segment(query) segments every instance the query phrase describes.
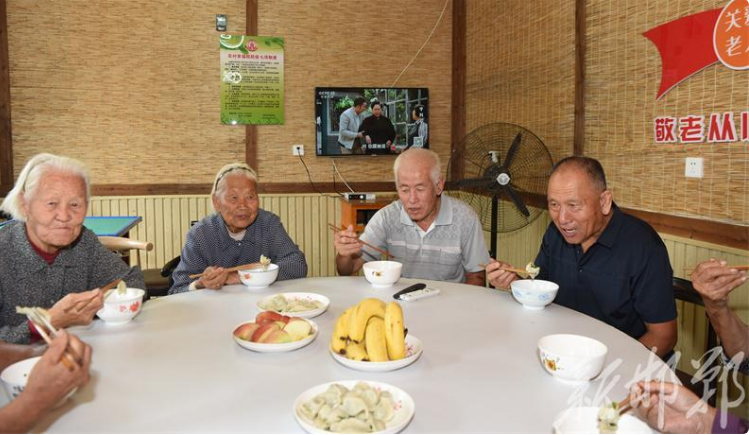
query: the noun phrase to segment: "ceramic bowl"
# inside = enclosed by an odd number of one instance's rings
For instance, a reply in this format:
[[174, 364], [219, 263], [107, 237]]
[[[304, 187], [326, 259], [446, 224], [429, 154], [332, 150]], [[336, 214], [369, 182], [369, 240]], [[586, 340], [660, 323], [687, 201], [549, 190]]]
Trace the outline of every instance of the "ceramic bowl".
[[141, 289], [131, 288], [127, 288], [126, 294], [120, 294], [116, 288], [104, 301], [104, 307], [97, 312], [98, 317], [102, 319], [107, 325], [118, 325], [130, 322], [141, 310], [145, 291]]
[[549, 281], [534, 279], [536, 280], [524, 279], [522, 280], [516, 280], [511, 283], [511, 287], [512, 293], [516, 300], [522, 304], [524, 308], [534, 310], [540, 310], [553, 301], [557, 294], [559, 287], [557, 284]]
[[390, 287], [400, 279], [402, 268], [402, 264], [395, 261], [372, 261], [363, 264], [363, 270], [365, 278], [373, 287], [380, 288], [386, 288]]
[[[0, 373], [0, 381], [9, 399], [13, 400], [21, 394], [25, 388], [30, 374], [36, 364], [42, 357], [41, 356], [23, 360], [15, 363], [9, 366]], [[71, 396], [78, 390], [75, 388], [55, 406], [60, 406]]]
[[249, 289], [262, 289], [266, 288], [276, 281], [279, 271], [279, 266], [276, 264], [270, 264], [266, 270], [262, 267], [258, 267], [250, 269], [238, 271], [239, 277], [242, 283]]
[[569, 334], [555, 334], [542, 337], [538, 343], [539, 358], [545, 370], [554, 377], [562, 382], [576, 384], [582, 383], [592, 380], [601, 373], [606, 358], [607, 348], [603, 343], [588, 337]]

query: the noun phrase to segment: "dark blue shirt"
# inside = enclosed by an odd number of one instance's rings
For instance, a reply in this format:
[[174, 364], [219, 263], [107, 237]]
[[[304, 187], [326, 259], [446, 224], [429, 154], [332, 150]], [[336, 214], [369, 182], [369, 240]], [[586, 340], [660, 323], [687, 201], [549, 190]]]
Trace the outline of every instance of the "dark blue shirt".
[[613, 203], [611, 219], [596, 242], [584, 254], [581, 245], [568, 244], [552, 221], [544, 236], [541, 248], [535, 262], [541, 269], [539, 278], [557, 283], [560, 288], [554, 302], [594, 317], [636, 338], [641, 337], [646, 331], [645, 323], [660, 323], [674, 320], [677, 315], [672, 285], [673, 273], [665, 245], [655, 230], [642, 220], [624, 213]]

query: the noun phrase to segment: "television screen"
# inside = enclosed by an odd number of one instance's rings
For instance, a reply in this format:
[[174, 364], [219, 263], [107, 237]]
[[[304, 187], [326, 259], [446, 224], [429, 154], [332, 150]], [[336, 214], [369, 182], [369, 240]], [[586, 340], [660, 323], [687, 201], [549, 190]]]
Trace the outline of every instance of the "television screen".
[[315, 90], [316, 124], [316, 154], [320, 156], [365, 155], [380, 155], [397, 154], [411, 147], [429, 148], [428, 88], [352, 88], [318, 87]]

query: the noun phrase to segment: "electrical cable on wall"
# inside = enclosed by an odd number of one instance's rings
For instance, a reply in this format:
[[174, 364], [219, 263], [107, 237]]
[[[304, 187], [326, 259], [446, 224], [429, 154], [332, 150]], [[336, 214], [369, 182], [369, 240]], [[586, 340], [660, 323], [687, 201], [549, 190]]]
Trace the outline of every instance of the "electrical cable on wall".
[[436, 22], [429, 35], [425, 41], [413, 57], [397, 77], [391, 86], [394, 87], [401, 77], [407, 70], [412, 64], [419, 55], [435, 33], [436, 29], [442, 20], [450, 0], [446, 0], [441, 13]]
[[321, 196], [330, 197], [334, 198], [343, 197], [343, 194], [336, 192], [339, 196], [330, 195], [323, 193], [315, 184], [312, 179], [311, 174], [308, 168], [301, 155], [299, 155], [300, 162], [302, 163], [308, 176], [309, 181], [312, 186]]
[[334, 170], [334, 183], [335, 181], [335, 174], [339, 174], [338, 175], [341, 179], [345, 185], [350, 191], [352, 193], [356, 193], [346, 181], [345, 179], [339, 171], [335, 162], [335, 159], [332, 159], [332, 163]]

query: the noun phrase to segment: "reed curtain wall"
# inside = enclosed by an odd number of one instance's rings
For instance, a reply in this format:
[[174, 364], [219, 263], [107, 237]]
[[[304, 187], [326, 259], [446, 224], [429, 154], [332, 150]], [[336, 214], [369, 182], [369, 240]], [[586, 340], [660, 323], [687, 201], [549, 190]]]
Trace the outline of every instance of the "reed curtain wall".
[[[41, 2], [7, 0], [11, 87], [14, 171], [16, 176], [30, 156], [43, 151], [68, 155], [82, 160], [92, 168], [95, 184], [210, 184], [216, 171], [226, 163], [245, 159], [245, 128], [241, 126], [219, 125], [219, 33], [215, 29], [215, 14], [228, 14], [228, 33], [244, 34], [246, 0], [185, 1], [53, 0]], [[447, 159], [450, 151], [451, 33], [451, 10], [449, 6], [428, 45], [396, 84], [395, 80], [427, 38], [445, 5], [445, 0], [421, 2], [398, 0], [352, 3], [335, 0], [275, 0], [258, 2], [258, 34], [285, 37], [285, 125], [258, 127], [258, 168], [262, 183], [309, 183], [303, 165], [291, 153], [292, 144], [306, 145], [305, 161], [315, 182], [333, 182], [331, 158], [315, 158], [314, 86], [409, 86], [430, 88], [430, 141], [437, 152]], [[341, 173], [350, 181], [392, 181], [392, 158], [351, 157], [337, 160]]]

